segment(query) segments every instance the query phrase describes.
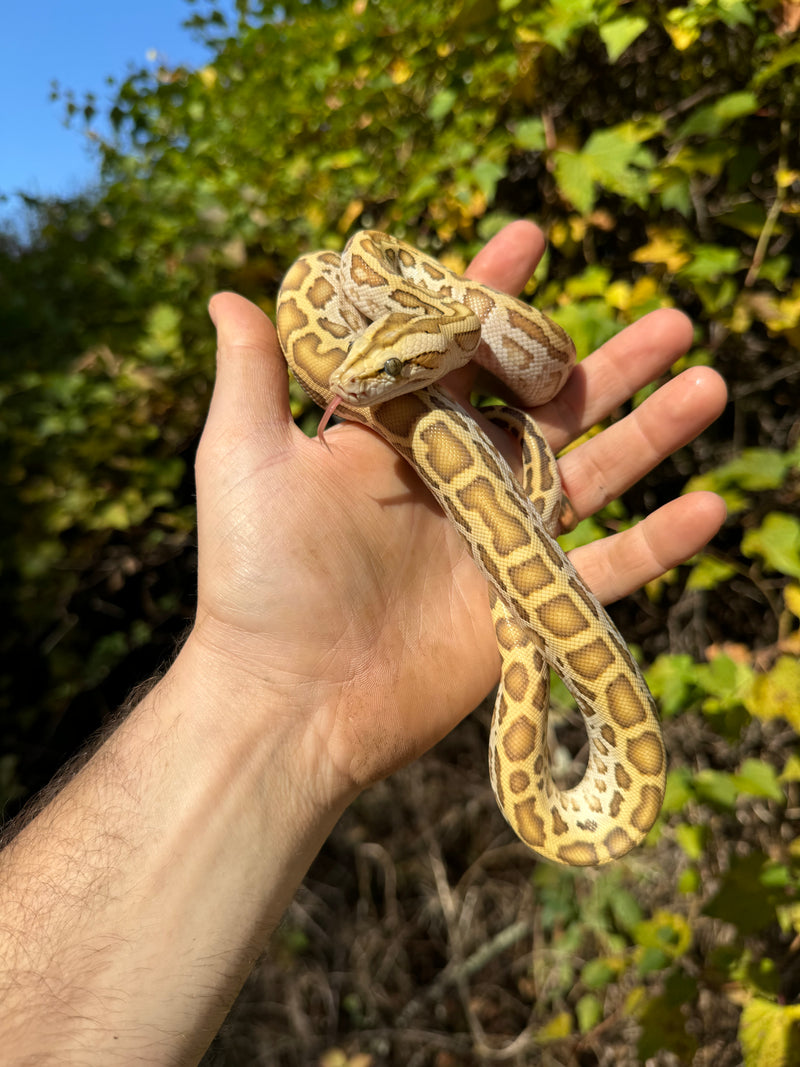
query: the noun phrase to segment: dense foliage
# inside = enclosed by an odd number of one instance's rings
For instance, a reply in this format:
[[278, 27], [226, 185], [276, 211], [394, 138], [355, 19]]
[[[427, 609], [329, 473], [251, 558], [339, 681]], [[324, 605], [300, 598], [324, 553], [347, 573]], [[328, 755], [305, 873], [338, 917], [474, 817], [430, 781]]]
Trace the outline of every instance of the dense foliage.
[[[31, 204], [31, 239], [0, 239], [1, 411], [0, 605], [4, 611], [0, 788], [9, 801], [33, 788], [171, 647], [193, 609], [192, 451], [211, 389], [213, 340], [204, 305], [216, 287], [233, 287], [272, 311], [278, 280], [300, 250], [341, 246], [354, 228], [384, 228], [460, 266], [510, 217], [532, 216], [547, 230], [551, 248], [527, 291], [574, 336], [581, 356], [651, 308], [672, 304], [694, 317], [697, 345], [675, 368], [711, 363], [729, 378], [731, 406], [715, 428], [573, 534], [571, 544], [619, 529], [686, 487], [709, 486], [726, 496], [730, 519], [713, 548], [615, 611], [626, 635], [640, 647], [666, 723], [672, 770], [664, 813], [649, 847], [608, 873], [570, 873], [537, 866], [509, 845], [496, 878], [484, 878], [474, 925], [468, 928], [477, 857], [496, 847], [503, 825], [488, 803], [479, 829], [453, 825], [446, 766], [424, 779], [415, 835], [400, 832], [378, 790], [361, 801], [317, 866], [263, 973], [290, 1011], [258, 1015], [266, 1044], [257, 1063], [346, 1065], [483, 1063], [521, 1031], [507, 1063], [800, 1064], [800, 844], [793, 827], [800, 801], [800, 240], [800, 11], [795, 1], [689, 0], [677, 6], [633, 0], [477, 0], [439, 4], [328, 0], [239, 1], [239, 26], [229, 27], [211, 2], [190, 17], [215, 50], [208, 67], [134, 74], [116, 88], [113, 143], [97, 140], [105, 185], [83, 201]], [[348, 945], [394, 945], [392, 980], [319, 943], [317, 915], [349, 931]], [[327, 992], [334, 1009], [317, 1011], [302, 975], [351, 974]], [[374, 916], [361, 866], [383, 864], [385, 915]], [[480, 765], [463, 806], [482, 810], [485, 775]], [[335, 876], [341, 913], [331, 921], [332, 896], [314, 887]], [[94, 105], [67, 99], [76, 121], [94, 122]], [[315, 417], [298, 391], [296, 416], [311, 428]], [[234, 1063], [240, 1035], [219, 1042]]]

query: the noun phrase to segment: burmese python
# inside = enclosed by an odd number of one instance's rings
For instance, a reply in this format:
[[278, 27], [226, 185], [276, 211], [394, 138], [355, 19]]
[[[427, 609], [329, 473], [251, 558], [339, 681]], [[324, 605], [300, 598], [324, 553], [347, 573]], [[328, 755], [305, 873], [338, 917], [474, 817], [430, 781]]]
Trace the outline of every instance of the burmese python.
[[[511, 408], [497, 408], [491, 417], [513, 431], [523, 444], [524, 487], [474, 420], [432, 381], [474, 357], [509, 384], [525, 405], [541, 404], [556, 394], [570, 373], [575, 358], [572, 343], [560, 327], [523, 302], [459, 276], [425, 254], [383, 233], [365, 231], [352, 238], [342, 254], [320, 252], [299, 257], [285, 277], [278, 297], [277, 330], [286, 359], [300, 384], [323, 407], [375, 429], [412, 465], [466, 541], [488, 582], [502, 671], [490, 738], [490, 776], [501, 811], [525, 845], [547, 858], [570, 865], [598, 865], [626, 854], [651, 828], [663, 801], [666, 757], [652, 697], [620, 635], [554, 539], [561, 497], [556, 461], [533, 419]], [[589, 741], [588, 765], [580, 783], [562, 791], [552, 781], [547, 733], [550, 665], [563, 678], [583, 714]]]

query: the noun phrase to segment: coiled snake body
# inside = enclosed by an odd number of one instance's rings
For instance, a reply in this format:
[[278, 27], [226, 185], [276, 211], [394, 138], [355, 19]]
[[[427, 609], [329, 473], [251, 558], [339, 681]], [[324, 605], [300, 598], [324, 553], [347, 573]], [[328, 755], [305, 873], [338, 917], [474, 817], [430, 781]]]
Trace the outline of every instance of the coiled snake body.
[[[474, 560], [488, 581], [502, 670], [490, 737], [490, 776], [500, 809], [526, 846], [553, 861], [573, 865], [598, 865], [624, 855], [646, 835], [660, 811], [664, 793], [666, 759], [657, 715], [649, 692], [621, 636], [555, 541], [561, 494], [555, 459], [533, 419], [514, 409], [498, 408], [489, 416], [515, 433], [522, 443], [524, 471], [522, 486], [483, 431], [434, 381], [474, 357], [508, 383], [526, 405], [542, 404], [556, 394], [571, 371], [575, 349], [559, 327], [523, 302], [456, 275], [434, 259], [385, 234], [367, 231], [354, 235], [341, 256], [329, 251], [303, 255], [289, 270], [278, 297], [277, 328], [283, 351], [297, 379], [320, 405], [375, 429], [413, 466], [470, 547]], [[588, 767], [578, 785], [563, 791], [552, 782], [547, 733], [550, 666], [565, 682], [583, 715], [589, 743]]]

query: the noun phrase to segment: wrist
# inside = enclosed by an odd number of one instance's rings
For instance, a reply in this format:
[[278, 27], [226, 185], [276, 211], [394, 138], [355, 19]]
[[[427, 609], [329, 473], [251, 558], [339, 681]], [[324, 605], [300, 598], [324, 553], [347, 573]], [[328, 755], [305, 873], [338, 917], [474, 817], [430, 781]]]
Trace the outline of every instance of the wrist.
[[281, 656], [265, 654], [263, 637], [225, 627], [215, 621], [199, 618], [162, 684], [177, 687], [183, 706], [189, 709], [201, 758], [215, 768], [224, 766], [232, 773], [273, 778], [278, 773], [287, 793], [286, 802], [294, 800], [305, 809], [307, 819], [317, 817], [323, 824], [336, 819], [359, 791], [346, 766], [332, 758], [330, 742], [342, 699], [340, 688], [331, 682], [279, 666]]

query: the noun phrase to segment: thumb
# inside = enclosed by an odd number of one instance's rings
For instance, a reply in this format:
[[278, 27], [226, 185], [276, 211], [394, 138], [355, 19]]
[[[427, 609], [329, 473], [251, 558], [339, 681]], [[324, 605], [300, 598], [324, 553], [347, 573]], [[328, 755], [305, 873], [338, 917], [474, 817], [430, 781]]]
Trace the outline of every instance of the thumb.
[[223, 292], [215, 295], [209, 303], [209, 313], [218, 333], [216, 379], [204, 435], [213, 439], [248, 436], [255, 431], [273, 437], [276, 433], [283, 436], [293, 424], [289, 404], [287, 370], [274, 327], [268, 318], [256, 305], [235, 293]]

